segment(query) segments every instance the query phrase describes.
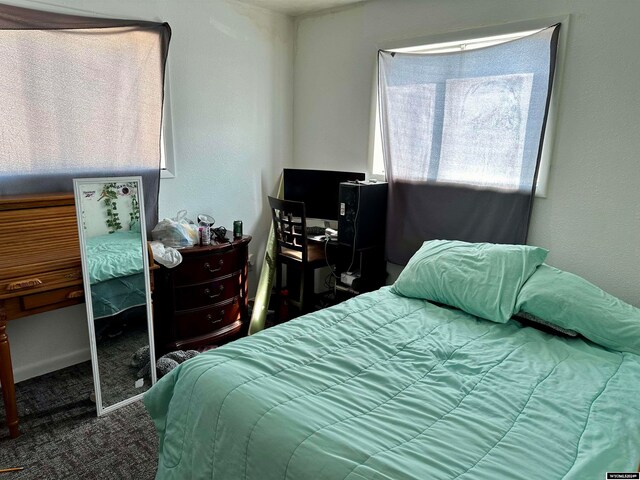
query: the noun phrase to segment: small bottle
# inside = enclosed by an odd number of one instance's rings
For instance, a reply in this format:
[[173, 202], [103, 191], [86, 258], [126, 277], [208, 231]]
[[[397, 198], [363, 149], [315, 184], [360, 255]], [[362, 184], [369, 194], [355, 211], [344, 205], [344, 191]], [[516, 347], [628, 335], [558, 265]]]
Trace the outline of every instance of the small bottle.
[[199, 230], [200, 246], [206, 246], [210, 245], [211, 241], [210, 227], [208, 224], [204, 222], [200, 222]]

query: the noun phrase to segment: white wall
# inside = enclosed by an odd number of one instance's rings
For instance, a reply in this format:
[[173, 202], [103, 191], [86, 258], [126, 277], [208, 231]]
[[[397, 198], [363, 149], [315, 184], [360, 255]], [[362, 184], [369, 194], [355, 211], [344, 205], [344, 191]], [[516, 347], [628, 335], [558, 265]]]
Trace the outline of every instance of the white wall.
[[[111, 229], [107, 224], [108, 217], [107, 210], [102, 193], [104, 187], [104, 183], [98, 184], [83, 184], [80, 189], [82, 200], [82, 216], [85, 233], [85, 238], [90, 238], [109, 234]], [[130, 187], [126, 194], [122, 193], [121, 185], [118, 185], [115, 191], [117, 195], [115, 202], [119, 219], [122, 227], [119, 231], [129, 231], [131, 226], [131, 216], [133, 209], [132, 199], [134, 194], [137, 198], [137, 188]], [[137, 221], [134, 225], [138, 225]]]
[[[262, 201], [266, 195], [274, 192], [282, 167], [291, 164], [292, 136], [292, 93], [293, 23], [289, 17], [232, 1], [216, 0], [58, 0], [57, 4], [22, 0], [7, 0], [14, 5], [78, 14], [165, 21], [172, 27], [168, 72], [171, 88], [173, 139], [177, 169], [177, 178], [161, 180], [159, 216], [174, 216], [179, 209], [187, 209], [192, 218], [201, 213], [209, 213], [230, 230], [234, 219], [243, 219], [245, 233], [254, 237], [249, 249], [261, 260], [269, 225], [269, 218]], [[8, 327], [16, 381], [88, 359], [88, 340], [84, 305], [12, 321]], [[255, 289], [256, 279], [250, 278], [251, 288]]]
[[529, 243], [550, 248], [549, 263], [581, 275], [628, 302], [640, 306], [640, 139], [639, 131], [640, 99], [637, 88], [640, 69], [637, 47], [640, 43], [640, 2], [629, 0], [606, 2], [599, 0], [449, 0], [372, 0], [353, 7], [322, 14], [301, 17], [296, 20], [296, 43], [294, 63], [294, 159], [296, 167], [369, 171], [368, 159], [371, 97], [377, 50], [386, 45], [396, 46], [403, 40], [534, 19], [571, 15], [562, 88], [559, 92], [559, 111], [547, 198], [536, 198], [530, 230]]

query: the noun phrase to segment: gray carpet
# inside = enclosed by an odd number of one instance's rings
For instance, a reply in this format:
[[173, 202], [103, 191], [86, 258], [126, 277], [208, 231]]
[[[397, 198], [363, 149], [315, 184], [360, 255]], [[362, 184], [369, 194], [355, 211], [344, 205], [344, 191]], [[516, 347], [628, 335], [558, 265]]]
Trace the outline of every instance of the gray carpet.
[[141, 348], [149, 344], [146, 318], [139, 318], [134, 321], [125, 318], [125, 321], [116, 326], [110, 335], [101, 335], [97, 340], [97, 354], [100, 367], [101, 390], [103, 407], [107, 407], [146, 391], [150, 386], [150, 379], [146, 377], [143, 388], [136, 388], [135, 383], [138, 378], [137, 372], [141, 369], [131, 366], [132, 355]]
[[21, 436], [16, 439], [10, 439], [4, 423], [4, 409], [0, 407], [0, 468], [25, 467], [21, 472], [0, 474], [1, 479], [152, 479], [155, 475], [157, 459], [157, 438], [154, 426], [140, 401], [99, 418], [95, 417], [95, 406], [89, 398], [93, 388], [90, 362], [77, 365], [16, 384], [16, 393], [21, 424]]

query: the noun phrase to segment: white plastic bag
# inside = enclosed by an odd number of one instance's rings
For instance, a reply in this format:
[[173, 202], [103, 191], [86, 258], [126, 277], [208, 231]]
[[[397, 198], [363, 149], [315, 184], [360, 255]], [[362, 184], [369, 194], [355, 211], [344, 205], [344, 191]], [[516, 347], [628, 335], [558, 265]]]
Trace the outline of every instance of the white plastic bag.
[[151, 233], [153, 239], [161, 242], [166, 246], [177, 248], [189, 247], [198, 243], [198, 227], [194, 224], [186, 219], [186, 210], [179, 211], [174, 219], [164, 218], [158, 223]]
[[168, 268], [172, 268], [178, 265], [182, 262], [182, 256], [179, 251], [174, 248], [166, 246], [160, 241], [153, 241], [149, 243], [149, 244], [153, 253], [154, 260], [158, 263]]

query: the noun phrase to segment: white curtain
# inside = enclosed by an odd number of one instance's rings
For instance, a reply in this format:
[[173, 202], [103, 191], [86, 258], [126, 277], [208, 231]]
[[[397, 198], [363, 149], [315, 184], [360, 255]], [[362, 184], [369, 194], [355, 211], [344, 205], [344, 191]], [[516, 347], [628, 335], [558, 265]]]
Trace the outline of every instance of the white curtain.
[[559, 24], [532, 35], [494, 46], [474, 50], [434, 54], [379, 52], [379, 109], [385, 167], [389, 184], [389, 206], [387, 226], [387, 256], [391, 262], [404, 264], [423, 242], [430, 239], [452, 239], [501, 243], [525, 243], [527, 234], [554, 72]]
[[1, 195], [73, 190], [71, 179], [77, 177], [135, 175], [143, 176], [148, 223], [152, 226], [156, 223], [159, 179], [164, 73], [170, 30], [168, 24], [123, 20], [96, 19], [56, 14], [0, 5], [0, 177], [0, 191]]

